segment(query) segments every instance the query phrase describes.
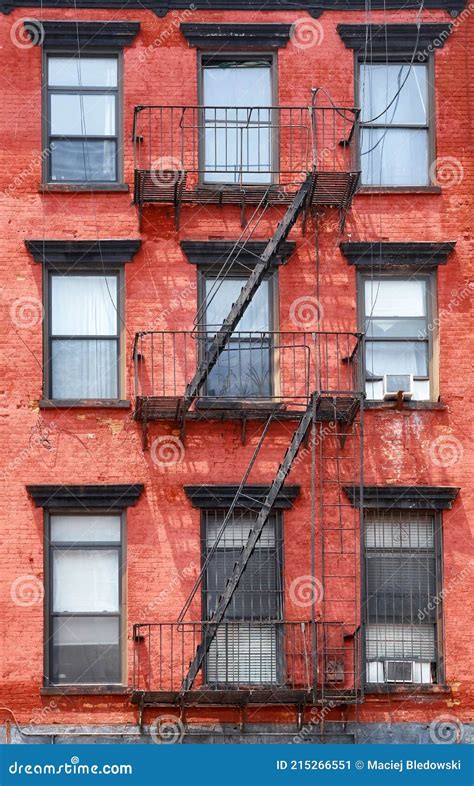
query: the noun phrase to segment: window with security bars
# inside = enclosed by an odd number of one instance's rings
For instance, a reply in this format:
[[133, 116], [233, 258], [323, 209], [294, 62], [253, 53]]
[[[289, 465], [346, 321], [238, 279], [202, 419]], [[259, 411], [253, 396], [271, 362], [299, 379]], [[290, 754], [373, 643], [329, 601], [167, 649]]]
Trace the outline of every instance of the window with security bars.
[[429, 684], [438, 681], [437, 621], [440, 608], [436, 524], [434, 516], [394, 512], [369, 515], [365, 521], [366, 631], [365, 636], [366, 662], [367, 683], [392, 683]]
[[[277, 515], [272, 515], [266, 524], [226, 612], [224, 620], [220, 625], [210, 647], [206, 664], [206, 679], [209, 684], [233, 685], [264, 684], [276, 684], [279, 679], [279, 631], [276, 621], [281, 619], [282, 597], [281, 550], [280, 522]], [[204, 613], [206, 620], [211, 617], [235, 565], [239, 558], [257, 516], [256, 512], [235, 512], [218, 540], [218, 537], [227, 511], [205, 511], [203, 531], [203, 556], [208, 562], [205, 578], [204, 595]]]

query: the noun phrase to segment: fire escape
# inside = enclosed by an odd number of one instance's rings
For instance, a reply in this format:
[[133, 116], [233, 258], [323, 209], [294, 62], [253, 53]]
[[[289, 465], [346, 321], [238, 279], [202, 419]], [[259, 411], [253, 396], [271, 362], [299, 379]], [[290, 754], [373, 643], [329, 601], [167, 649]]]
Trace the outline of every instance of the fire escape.
[[[221, 325], [211, 331], [201, 329], [198, 318], [191, 331], [142, 331], [136, 334], [133, 353], [135, 368], [135, 418], [142, 423], [146, 449], [149, 424], [154, 421], [179, 422], [184, 433], [187, 420], [241, 419], [243, 441], [247, 420], [263, 420], [262, 433], [230, 506], [208, 541], [202, 569], [177, 620], [134, 624], [134, 667], [132, 700], [141, 706], [222, 704], [244, 706], [248, 703], [293, 704], [300, 715], [305, 704], [354, 703], [360, 699], [359, 516], [343, 498], [342, 485], [357, 474], [362, 479], [362, 423], [363, 387], [361, 337], [357, 332], [243, 331], [237, 328], [297, 220], [321, 206], [339, 209], [342, 220], [358, 185], [358, 174], [353, 165], [353, 141], [357, 110], [317, 104], [317, 93], [309, 107], [224, 108], [139, 106], [135, 111], [135, 200], [141, 216], [144, 207], [158, 203], [175, 205], [177, 224], [182, 203], [238, 204], [241, 209], [243, 231], [221, 268], [222, 281], [256, 229], [261, 212], [274, 205], [284, 205], [285, 212]], [[262, 548], [272, 549], [275, 505], [293, 466], [300, 461], [310, 462], [312, 479], [311, 548], [311, 588], [324, 587], [320, 597], [314, 597], [307, 619], [282, 616], [282, 605], [270, 615], [238, 619], [253, 563]], [[276, 473], [256, 506], [249, 478], [268, 440], [272, 423], [287, 420], [293, 432]], [[224, 556], [229, 533], [251, 504], [253, 514], [240, 529], [241, 540], [230, 548], [224, 582], [215, 587], [204, 618], [193, 622], [189, 613], [198, 607], [209, 567]], [[279, 587], [282, 598], [288, 588]]]

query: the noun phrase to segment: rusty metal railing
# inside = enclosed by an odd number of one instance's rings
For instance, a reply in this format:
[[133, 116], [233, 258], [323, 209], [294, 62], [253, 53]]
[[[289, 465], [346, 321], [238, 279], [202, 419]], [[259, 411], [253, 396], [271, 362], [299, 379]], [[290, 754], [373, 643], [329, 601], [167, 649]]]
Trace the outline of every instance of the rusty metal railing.
[[292, 182], [301, 182], [310, 170], [331, 173], [354, 172], [357, 168], [355, 142], [359, 111], [353, 107], [273, 105], [269, 106], [187, 106], [141, 105], [135, 107], [133, 127], [134, 155], [135, 171], [150, 172], [164, 187], [175, 172], [186, 174], [189, 188], [215, 183], [234, 185], [285, 185]]
[[[201, 672], [194, 685], [196, 691], [227, 689], [237, 692], [256, 687], [289, 690], [313, 691], [320, 697], [342, 694], [355, 697], [360, 686], [359, 647], [359, 630], [339, 622], [290, 621], [272, 620], [250, 621], [222, 621], [218, 626]], [[208, 635], [209, 623], [205, 621], [140, 623], [133, 626], [133, 666], [132, 687], [133, 691], [149, 691], [165, 693], [180, 692], [190, 663], [203, 636]]]
[[[234, 333], [209, 375], [201, 393], [203, 398], [226, 401], [237, 400], [281, 403], [289, 406], [306, 407], [311, 394], [315, 392], [330, 396], [359, 395], [363, 392], [361, 334], [353, 332], [241, 331]], [[135, 397], [176, 398], [184, 396], [187, 384], [192, 377], [198, 364], [205, 356], [207, 348], [215, 335], [214, 331], [142, 331], [136, 334], [133, 352], [135, 371]]]

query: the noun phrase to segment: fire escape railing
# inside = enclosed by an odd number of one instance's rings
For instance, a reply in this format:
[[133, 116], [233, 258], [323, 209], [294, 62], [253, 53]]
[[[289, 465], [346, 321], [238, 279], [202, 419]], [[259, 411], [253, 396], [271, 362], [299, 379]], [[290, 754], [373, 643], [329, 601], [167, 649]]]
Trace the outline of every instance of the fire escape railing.
[[272, 181], [269, 176], [277, 174], [279, 183], [294, 179], [296, 175], [304, 176], [314, 169], [327, 172], [355, 171], [356, 167], [354, 133], [358, 117], [358, 110], [352, 107], [286, 106], [282, 105], [260, 106], [187, 106], [141, 105], [135, 107], [133, 132], [135, 169], [147, 171], [179, 171], [202, 176], [198, 182], [240, 184], [250, 183], [265, 184]]
[[[267, 688], [274, 692], [298, 691], [317, 694], [319, 698], [355, 695], [360, 679], [358, 667], [359, 630], [341, 622], [330, 622], [265, 620], [261, 621], [222, 621], [218, 632], [206, 655], [202, 669], [195, 681], [194, 689], [202, 694], [222, 690], [235, 692], [237, 701], [240, 692]], [[202, 640], [208, 625], [207, 621], [142, 623], [133, 625], [133, 664], [132, 691], [159, 693], [165, 701], [173, 702], [180, 693], [191, 661]]]
[[[355, 332], [291, 331], [234, 331], [214, 366], [210, 371], [200, 392], [200, 403], [220, 401], [223, 406], [234, 401], [276, 404], [289, 408], [305, 409], [313, 392], [334, 396], [357, 395], [361, 389], [361, 334]], [[184, 399], [188, 384], [199, 364], [203, 362], [215, 336], [215, 331], [142, 331], [136, 334], [134, 343], [135, 391], [136, 399]]]

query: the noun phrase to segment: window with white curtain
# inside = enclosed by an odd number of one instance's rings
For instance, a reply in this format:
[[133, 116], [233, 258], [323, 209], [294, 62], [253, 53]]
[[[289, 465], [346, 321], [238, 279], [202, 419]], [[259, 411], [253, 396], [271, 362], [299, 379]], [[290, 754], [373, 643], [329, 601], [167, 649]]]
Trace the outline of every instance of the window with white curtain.
[[382, 399], [384, 394], [383, 385], [383, 375], [413, 375], [413, 399], [430, 400], [430, 339], [433, 329], [433, 321], [429, 313], [430, 277], [424, 276], [410, 278], [374, 276], [362, 277], [363, 323], [365, 334], [366, 393], [369, 399]]
[[[282, 600], [281, 550], [280, 523], [276, 515], [272, 515], [266, 523], [230, 603], [210, 647], [206, 664], [206, 678], [209, 683], [228, 684], [276, 684], [279, 677], [279, 633], [276, 621], [281, 618]], [[203, 553], [204, 559], [208, 559], [205, 579], [204, 602], [204, 619], [211, 617], [256, 519], [257, 513], [250, 511], [235, 511], [219, 540], [218, 536], [227, 511], [220, 510], [205, 511]]]
[[115, 399], [119, 397], [119, 300], [118, 295], [119, 273], [106, 274], [74, 273], [63, 274], [53, 272], [50, 276], [49, 324], [50, 328], [49, 357], [50, 379], [50, 395], [52, 399], [66, 400], [89, 399]]
[[[271, 328], [271, 279], [264, 279], [260, 285], [231, 338], [208, 377], [204, 394], [211, 397], [248, 398], [267, 398], [271, 396], [273, 387], [272, 381], [271, 352], [272, 339]], [[203, 352], [223, 322], [247, 281], [245, 277], [230, 277], [219, 279], [211, 275], [204, 277], [203, 292], [204, 303], [202, 325], [204, 333], [203, 340]]]
[[119, 684], [122, 678], [121, 657], [121, 604], [122, 524], [120, 515], [51, 514], [49, 518], [49, 602], [50, 622], [49, 679], [52, 684]]
[[202, 60], [202, 87], [204, 111], [204, 182], [262, 184], [271, 183], [272, 157], [272, 61], [268, 58], [221, 58], [214, 56]]
[[428, 63], [400, 62], [372, 62], [359, 64], [360, 141], [361, 181], [363, 185], [384, 186], [425, 186], [430, 184], [429, 170], [430, 164], [430, 119]]
[[118, 131], [117, 127], [118, 111], [118, 55], [91, 56], [49, 55], [47, 61], [47, 87], [48, 157], [48, 180], [52, 182], [63, 182], [80, 183], [117, 181]]
[[441, 600], [436, 551], [437, 539], [436, 520], [433, 515], [414, 512], [393, 511], [367, 514], [365, 521], [364, 535], [365, 547], [365, 642], [367, 683], [418, 683], [427, 684], [438, 681], [437, 627]]

